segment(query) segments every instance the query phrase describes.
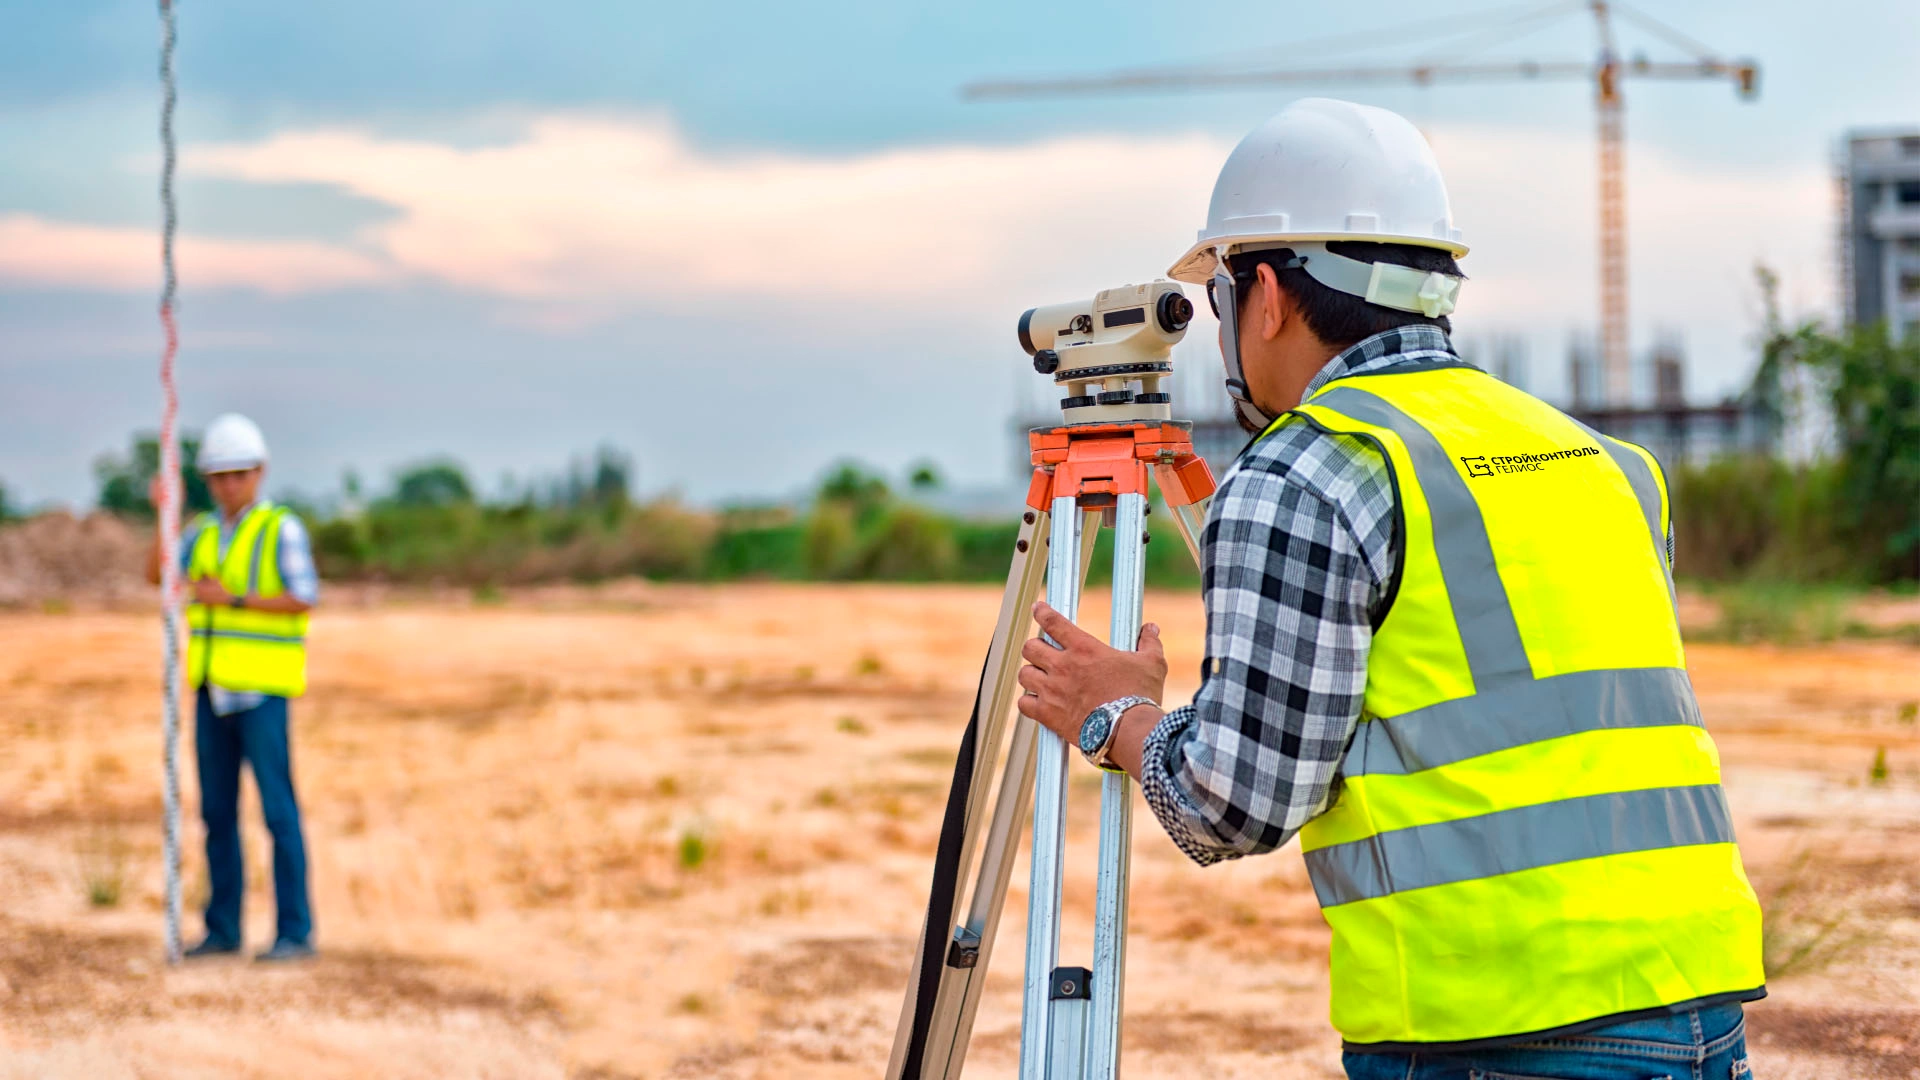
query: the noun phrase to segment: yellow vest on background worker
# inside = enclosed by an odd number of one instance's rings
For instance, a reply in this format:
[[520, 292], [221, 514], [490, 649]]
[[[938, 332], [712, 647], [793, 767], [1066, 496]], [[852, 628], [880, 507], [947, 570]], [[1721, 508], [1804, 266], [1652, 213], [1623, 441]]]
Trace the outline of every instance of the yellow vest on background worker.
[[1332, 1023], [1354, 1048], [1385, 1049], [1549, 1033], [1597, 1019], [1764, 996], [1759, 907], [1736, 848], [1717, 758], [1686, 675], [1666, 550], [1668, 495], [1658, 464], [1642, 449], [1597, 434], [1548, 405], [1464, 364], [1434, 364], [1337, 379], [1266, 430], [1297, 422], [1365, 440], [1386, 456], [1399, 502], [1404, 567], [1371, 649], [1363, 711], [1334, 804], [1299, 834], [1312, 882], [1332, 931]]
[[[303, 695], [306, 683], [305, 639], [308, 615], [259, 611], [245, 607], [211, 606], [195, 602], [187, 605], [190, 635], [187, 672], [192, 685], [291, 697]], [[219, 522], [211, 515], [202, 515], [188, 565], [188, 581], [215, 578], [231, 595], [250, 598], [269, 598], [285, 594], [277, 557], [281, 522], [288, 511], [262, 499], [251, 508], [234, 529], [223, 558], [219, 551]]]

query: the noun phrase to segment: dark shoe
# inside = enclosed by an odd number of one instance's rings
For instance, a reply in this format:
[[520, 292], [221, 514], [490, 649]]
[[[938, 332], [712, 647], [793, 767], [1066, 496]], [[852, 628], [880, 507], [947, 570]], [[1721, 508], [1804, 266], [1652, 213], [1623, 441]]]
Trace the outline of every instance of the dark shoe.
[[315, 950], [310, 943], [282, 939], [276, 941], [270, 948], [257, 954], [255, 958], [256, 962], [278, 962], [300, 960], [315, 956]]
[[198, 944], [186, 950], [183, 955], [188, 959], [194, 959], [236, 954], [242, 950], [239, 943], [226, 941], [209, 936]]

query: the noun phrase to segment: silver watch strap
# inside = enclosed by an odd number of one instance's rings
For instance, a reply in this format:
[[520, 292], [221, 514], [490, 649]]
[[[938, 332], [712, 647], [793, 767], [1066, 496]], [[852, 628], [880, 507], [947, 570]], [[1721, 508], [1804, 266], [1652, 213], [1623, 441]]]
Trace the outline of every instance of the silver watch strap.
[[1110, 750], [1117, 736], [1120, 719], [1129, 710], [1140, 705], [1158, 705], [1152, 699], [1137, 695], [1128, 695], [1103, 704], [1095, 709], [1095, 713], [1105, 712], [1109, 718], [1109, 725], [1106, 737], [1101, 746], [1093, 753], [1082, 752], [1089, 762], [1099, 768], [1113, 771], [1110, 755]]

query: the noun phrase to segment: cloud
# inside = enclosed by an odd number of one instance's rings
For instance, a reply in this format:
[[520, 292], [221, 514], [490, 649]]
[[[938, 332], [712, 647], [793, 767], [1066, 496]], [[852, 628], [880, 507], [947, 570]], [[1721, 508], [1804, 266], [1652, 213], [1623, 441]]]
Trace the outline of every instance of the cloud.
[[[0, 214], [0, 280], [98, 290], [157, 288], [161, 279], [159, 240], [154, 230], [54, 222], [26, 214]], [[189, 235], [181, 237], [176, 246], [176, 263], [183, 278], [200, 287], [254, 288], [274, 295], [380, 282], [393, 278], [393, 271], [381, 261], [347, 249], [313, 242], [217, 240]]]
[[1010, 146], [931, 146], [834, 157], [703, 151], [663, 120], [562, 115], [535, 120], [521, 140], [505, 146], [466, 148], [338, 130], [283, 133], [260, 143], [203, 147], [188, 154], [188, 168], [206, 175], [262, 182], [326, 183], [400, 209], [365, 237], [402, 272], [468, 289], [550, 301], [621, 297], [706, 302], [721, 294], [849, 301], [929, 300], [960, 290], [1008, 292], [1058, 279], [1058, 266], [1125, 267], [1135, 276], [1163, 268], [1204, 209], [1212, 170], [1228, 146], [1208, 136], [1089, 136]]
[[[285, 292], [416, 281], [502, 298], [519, 321], [557, 330], [635, 310], [738, 315], [746, 300], [829, 316], [857, 326], [868, 312], [943, 326], [1158, 275], [1190, 241], [1230, 142], [1207, 134], [1086, 135], [1007, 145], [931, 145], [840, 155], [702, 149], [662, 117], [564, 113], [536, 117], [513, 142], [477, 147], [342, 128], [286, 131], [256, 142], [189, 146], [183, 167], [191, 173], [265, 184], [326, 184], [395, 209], [348, 245], [184, 239], [182, 272], [190, 287], [237, 286]], [[1718, 170], [1635, 146], [1628, 155], [1635, 325], [1745, 322], [1751, 261], [1765, 257], [1786, 271], [1793, 294], [1818, 305], [1828, 299], [1829, 182], [1815, 163], [1795, 173]], [[1462, 326], [1590, 327], [1597, 304], [1593, 144], [1585, 132], [1439, 126], [1429, 132], [1451, 183], [1457, 220], [1472, 244]], [[144, 288], [154, 279], [153, 239], [146, 231], [54, 224], [19, 216], [0, 219], [0, 275], [65, 284]]]

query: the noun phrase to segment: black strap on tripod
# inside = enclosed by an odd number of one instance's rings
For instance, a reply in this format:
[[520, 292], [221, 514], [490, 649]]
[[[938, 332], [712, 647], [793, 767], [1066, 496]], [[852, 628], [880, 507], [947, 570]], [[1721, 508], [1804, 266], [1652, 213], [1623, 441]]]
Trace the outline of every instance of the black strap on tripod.
[[[957, 757], [939, 839], [924, 930], [910, 1039], [902, 1073], [903, 1080], [921, 1080], [928, 1033], [935, 1007], [955, 910], [966, 828], [967, 804], [973, 779], [986, 687], [979, 684], [971, 715]], [[986, 662], [982, 661], [981, 684], [986, 676]]]

